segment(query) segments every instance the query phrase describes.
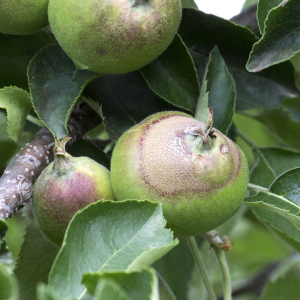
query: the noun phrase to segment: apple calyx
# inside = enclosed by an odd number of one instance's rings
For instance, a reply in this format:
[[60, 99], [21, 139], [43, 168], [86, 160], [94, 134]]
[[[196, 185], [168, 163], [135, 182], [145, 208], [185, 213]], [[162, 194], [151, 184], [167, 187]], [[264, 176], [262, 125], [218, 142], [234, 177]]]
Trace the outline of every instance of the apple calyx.
[[209, 106], [209, 112], [208, 117], [205, 124], [193, 127], [187, 126], [185, 129], [177, 131], [177, 135], [180, 140], [180, 142], [183, 146], [186, 151], [191, 155], [195, 155], [201, 157], [203, 152], [209, 152], [214, 146], [216, 137], [213, 130], [213, 111]]
[[132, 8], [133, 7], [138, 7], [143, 5], [149, 1], [146, 0], [133, 0]]

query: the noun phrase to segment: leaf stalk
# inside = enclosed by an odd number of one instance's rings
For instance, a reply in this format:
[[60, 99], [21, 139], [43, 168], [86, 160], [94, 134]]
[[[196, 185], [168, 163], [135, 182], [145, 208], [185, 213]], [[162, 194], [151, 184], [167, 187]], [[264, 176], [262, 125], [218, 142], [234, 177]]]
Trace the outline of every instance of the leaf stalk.
[[205, 287], [206, 287], [208, 293], [211, 300], [215, 300], [217, 299], [212, 287], [212, 286], [209, 280], [205, 266], [199, 250], [196, 242], [195, 237], [188, 237], [187, 239], [188, 245], [189, 243], [190, 248], [195, 260], [203, 279]]

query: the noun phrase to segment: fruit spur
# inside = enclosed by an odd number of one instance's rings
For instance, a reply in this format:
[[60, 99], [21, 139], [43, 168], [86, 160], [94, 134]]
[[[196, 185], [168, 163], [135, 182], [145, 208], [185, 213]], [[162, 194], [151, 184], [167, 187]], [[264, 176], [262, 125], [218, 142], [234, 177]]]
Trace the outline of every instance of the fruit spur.
[[153, 114], [124, 133], [118, 141], [112, 155], [111, 172], [113, 192], [117, 200], [133, 199], [142, 200], [146, 199], [162, 203], [163, 212], [167, 222], [167, 227], [171, 228], [176, 236], [183, 237], [198, 235], [213, 229], [220, 225], [231, 217], [238, 209], [243, 201], [246, 192], [248, 180], [248, 166], [246, 158], [240, 149], [228, 138], [219, 131], [212, 127], [212, 111], [210, 110], [206, 123], [199, 122], [185, 113], [169, 111]]

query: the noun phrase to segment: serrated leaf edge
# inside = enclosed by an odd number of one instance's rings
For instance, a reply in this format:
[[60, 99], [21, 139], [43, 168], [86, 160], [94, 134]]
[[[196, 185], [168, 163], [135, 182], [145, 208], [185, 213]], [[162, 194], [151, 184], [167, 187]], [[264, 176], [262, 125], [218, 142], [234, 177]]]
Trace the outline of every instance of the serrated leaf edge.
[[[78, 95], [74, 100], [74, 101], [70, 107], [65, 118], [64, 124], [66, 131], [67, 132], [68, 132], [67, 128], [67, 124], [73, 108], [77, 102], [86, 86], [92, 81], [97, 78], [104, 75], [93, 73], [95, 74], [91, 74], [90, 78], [85, 81], [85, 82], [79, 91]], [[80, 70], [76, 68], [75, 73]], [[74, 75], [72, 78], [73, 81], [73, 77], [74, 79], [75, 74]], [[72, 81], [71, 82], [69, 83], [70, 85]]]
[[35, 59], [42, 51], [48, 47], [52, 46], [56, 46], [58, 45], [54, 43], [52, 44], [46, 45], [46, 46], [41, 48], [30, 61], [27, 68], [27, 77], [30, 94], [31, 98], [32, 106], [39, 119], [44, 125], [44, 126], [48, 128], [51, 133], [52, 133], [53, 137], [55, 137], [55, 135], [54, 133], [44, 121], [39, 115], [35, 107], [33, 100], [31, 89], [30, 78], [29, 73], [30, 67], [32, 63]]
[[[9, 128], [11, 127], [10, 118], [10, 113], [8, 109], [3, 105], [0, 105], [0, 108], [2, 108], [6, 110], [7, 114], [7, 118], [8, 122], [7, 121], [7, 126], [6, 130], [10, 138], [15, 142], [17, 142], [18, 139], [22, 132], [23, 126], [24, 128], [25, 123], [24, 123], [22, 128], [21, 128], [19, 136], [16, 139], [11, 136]], [[0, 91], [1, 93], [1, 90], [16, 89], [23, 92], [27, 93], [30, 99], [32, 98], [30, 94], [27, 91], [15, 86], [8, 86], [10, 87], [5, 87], [0, 89]], [[29, 112], [30, 108], [31, 109], [32, 105], [32, 104], [30, 101], [31, 106], [28, 110], [27, 116]]]
[[[207, 78], [208, 75], [210, 70], [210, 65], [212, 61], [212, 56], [214, 52], [217, 52], [223, 64], [223, 68], [230, 82], [233, 86], [233, 90], [234, 98], [233, 100], [234, 104], [232, 108], [232, 114], [231, 121], [228, 125], [224, 133], [226, 135], [227, 135], [229, 127], [231, 126], [235, 112], [236, 102], [236, 97], [237, 93], [236, 92], [236, 88], [235, 81], [231, 74], [232, 73], [229, 73], [226, 63], [222, 55], [219, 50], [218, 46], [215, 46], [211, 51], [209, 57], [209, 61], [207, 65], [207, 70], [205, 74], [205, 77], [206, 83], [209, 81]], [[208, 103], [209, 101], [209, 94], [208, 95]], [[208, 90], [207, 93], [209, 93], [210, 92]], [[207, 85], [206, 84], [206, 89], [207, 89]]]
[[[50, 283], [50, 279], [52, 275], [54, 268], [59, 258], [65, 247], [68, 234], [69, 231], [71, 227], [71, 225], [77, 215], [81, 214], [90, 207], [98, 204], [99, 202], [100, 201], [93, 203], [92, 203], [83, 209], [79, 211], [74, 215], [69, 224], [66, 231], [61, 247], [52, 265], [52, 267], [49, 273], [48, 280]], [[117, 201], [109, 200], [105, 200], [102, 202], [109, 203], [113, 203], [118, 205], [118, 203], [125, 203], [129, 201], [133, 201], [139, 203], [147, 202], [150, 203], [155, 204], [157, 205], [157, 209], [156, 207], [155, 211], [159, 208], [162, 212], [162, 207], [161, 203], [153, 202], [152, 202], [148, 200], [143, 200], [127, 199], [129, 200]], [[163, 218], [163, 223], [165, 227], [167, 222], [164, 217]], [[165, 228], [165, 230], [170, 230], [168, 231], [173, 232], [169, 229]], [[172, 234], [172, 238], [174, 238], [173, 233]], [[172, 244], [174, 242], [173, 240]]]
[[[29, 73], [30, 67], [32, 63], [39, 54], [45, 49], [49, 47], [58, 46], [58, 45], [53, 43], [46, 46], [40, 49], [36, 54], [30, 61], [27, 68], [27, 76], [30, 93], [32, 105], [39, 119], [49, 130], [53, 135], [55, 138], [55, 134], [40, 116], [37, 111], [34, 105], [33, 100], [31, 89], [30, 78]], [[92, 73], [89, 79], [85, 81], [85, 82], [79, 91], [78, 95], [74, 100], [68, 111], [66, 117], [65, 115], [64, 125], [67, 135], [68, 133], [67, 124], [73, 108], [83, 91], [87, 84], [99, 77], [103, 75], [99, 74], [96, 74], [88, 70], [86, 70]], [[75, 69], [71, 80], [68, 85], [69, 87], [78, 71], [81, 71], [74, 65]]]
[[278, 9], [278, 10], [283, 8], [284, 7], [280, 4], [277, 6], [272, 8], [269, 12], [264, 22], [264, 32], [262, 33], [262, 37], [255, 43], [253, 44], [251, 52], [250, 52], [248, 60], [246, 64], [246, 70], [250, 72], [259, 72], [265, 69], [270, 67], [281, 63], [286, 61], [291, 58], [295, 57], [296, 55], [300, 53], [300, 50], [296, 52], [293, 51], [294, 54], [288, 58], [287, 59], [283, 59], [268, 65], [262, 68], [256, 68], [254, 69], [250, 67], [251, 59], [252, 54], [253, 56], [253, 51], [256, 50], [256, 49], [263, 40], [266, 35], [267, 27], [268, 27], [267, 23], [270, 17], [270, 14], [274, 11]]

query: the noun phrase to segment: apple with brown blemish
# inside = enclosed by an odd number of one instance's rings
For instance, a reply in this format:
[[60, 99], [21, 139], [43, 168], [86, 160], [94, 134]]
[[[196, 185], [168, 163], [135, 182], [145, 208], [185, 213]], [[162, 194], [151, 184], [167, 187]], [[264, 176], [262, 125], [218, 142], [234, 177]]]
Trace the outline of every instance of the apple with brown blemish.
[[130, 72], [146, 65], [160, 55], [171, 43], [179, 26], [181, 18], [181, 5], [180, 0], [89, 0], [82, 1], [75, 0], [50, 0], [48, 13], [50, 26], [57, 40], [79, 69], [87, 69], [102, 74], [118, 74]]
[[88, 157], [73, 157], [64, 150], [65, 144], [69, 138], [63, 140], [62, 145], [56, 140], [54, 162], [47, 166], [38, 178], [34, 186], [33, 195], [33, 210], [39, 227], [46, 237], [52, 242], [58, 245], [61, 245], [67, 226], [74, 215], [80, 210], [92, 203], [101, 200], [114, 200], [114, 197], [111, 186], [110, 172], [103, 166]]
[[246, 192], [248, 181], [248, 165], [245, 157], [241, 150], [228, 138], [220, 132], [212, 127], [212, 112], [205, 124], [194, 119], [189, 115], [179, 112], [163, 112], [152, 115], [123, 134], [117, 143], [112, 155], [111, 174], [113, 191], [117, 200], [133, 199], [142, 200], [146, 199], [162, 203], [163, 212], [167, 222], [167, 226], [173, 230], [176, 236], [182, 237], [199, 235], [215, 228], [230, 218], [238, 209], [243, 201]]

